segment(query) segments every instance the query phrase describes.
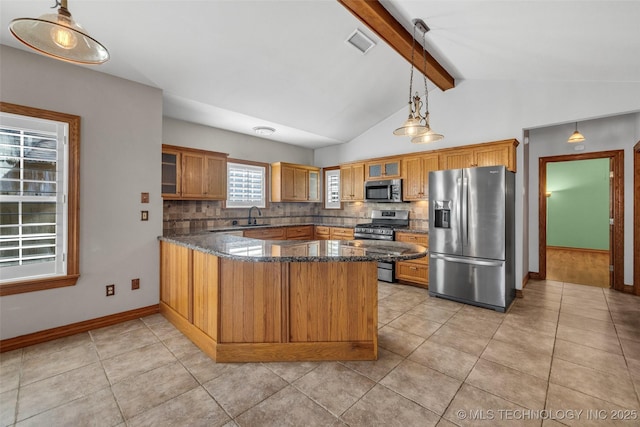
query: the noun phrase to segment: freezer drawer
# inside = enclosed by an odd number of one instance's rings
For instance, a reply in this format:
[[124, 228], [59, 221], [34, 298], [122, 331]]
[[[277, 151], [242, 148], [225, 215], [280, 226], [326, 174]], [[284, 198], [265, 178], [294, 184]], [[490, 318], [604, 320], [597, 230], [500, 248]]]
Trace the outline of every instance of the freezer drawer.
[[513, 299], [513, 290], [507, 286], [507, 275], [506, 262], [499, 260], [488, 260], [473, 258], [452, 256], [435, 253], [430, 253], [429, 282], [429, 294], [489, 308], [504, 312]]

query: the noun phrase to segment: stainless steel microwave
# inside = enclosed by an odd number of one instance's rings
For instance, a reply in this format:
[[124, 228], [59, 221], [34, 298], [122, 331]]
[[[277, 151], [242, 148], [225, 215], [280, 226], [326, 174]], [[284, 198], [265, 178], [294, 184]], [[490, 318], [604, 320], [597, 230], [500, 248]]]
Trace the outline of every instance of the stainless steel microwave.
[[389, 203], [394, 202], [402, 202], [402, 179], [393, 179], [391, 180], [365, 181], [365, 201], [370, 202], [385, 202]]

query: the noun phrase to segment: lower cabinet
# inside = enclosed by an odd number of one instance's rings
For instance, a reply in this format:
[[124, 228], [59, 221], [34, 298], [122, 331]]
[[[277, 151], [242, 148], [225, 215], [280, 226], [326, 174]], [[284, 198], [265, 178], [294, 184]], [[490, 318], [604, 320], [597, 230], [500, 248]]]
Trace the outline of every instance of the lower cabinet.
[[292, 226], [286, 227], [286, 240], [314, 240], [314, 225], [306, 225], [304, 226]]
[[276, 227], [274, 228], [259, 228], [247, 230], [243, 231], [243, 237], [265, 240], [286, 240], [286, 231], [285, 227]]
[[330, 227], [326, 226], [322, 226], [316, 225], [314, 231], [314, 236], [315, 240], [330, 240]]
[[[404, 261], [400, 261], [396, 263], [396, 271], [395, 275], [396, 279], [402, 282], [422, 287], [428, 288], [429, 270], [429, 264], [428, 257], [424, 257], [419, 259]], [[420, 233], [397, 232], [394, 240], [409, 243], [417, 244], [428, 248], [428, 235]]]
[[354, 232], [353, 228], [337, 227], [330, 227], [330, 240], [354, 240]]

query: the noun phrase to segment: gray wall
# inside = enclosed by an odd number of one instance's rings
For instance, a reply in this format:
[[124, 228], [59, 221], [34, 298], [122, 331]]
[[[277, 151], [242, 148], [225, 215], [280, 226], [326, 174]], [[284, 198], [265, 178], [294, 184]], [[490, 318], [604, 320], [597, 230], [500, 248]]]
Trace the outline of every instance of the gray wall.
[[[158, 235], [162, 234], [162, 203], [160, 195], [162, 108], [162, 94], [161, 90], [4, 46], [0, 46], [0, 99], [6, 102], [78, 115], [81, 119], [80, 216], [80, 278], [76, 286], [0, 297], [0, 337], [4, 339], [155, 304], [159, 301]], [[116, 284], [116, 295], [106, 298], [105, 284]], [[131, 291], [130, 280], [139, 277], [142, 285], [139, 290]], [[140, 192], [150, 192], [150, 204], [140, 204]], [[149, 211], [149, 222], [140, 222], [140, 213], [143, 209]]]

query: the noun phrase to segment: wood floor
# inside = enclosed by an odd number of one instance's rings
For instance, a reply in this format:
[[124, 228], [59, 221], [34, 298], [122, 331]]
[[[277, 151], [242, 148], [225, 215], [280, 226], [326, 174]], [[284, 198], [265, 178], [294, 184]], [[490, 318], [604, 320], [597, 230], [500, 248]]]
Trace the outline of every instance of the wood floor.
[[609, 252], [592, 250], [547, 246], [547, 280], [551, 280], [606, 288], [610, 288], [609, 259]]

